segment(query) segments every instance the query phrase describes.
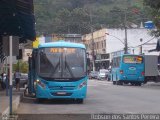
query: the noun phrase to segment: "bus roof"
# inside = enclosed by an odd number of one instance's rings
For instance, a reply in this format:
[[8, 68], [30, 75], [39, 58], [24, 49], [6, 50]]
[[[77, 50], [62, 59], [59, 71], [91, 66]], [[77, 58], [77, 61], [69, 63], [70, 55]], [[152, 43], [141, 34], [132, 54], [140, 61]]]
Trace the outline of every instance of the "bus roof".
[[132, 54], [122, 54], [120, 55], [114, 56], [113, 58], [125, 56], [129, 55], [132, 56], [142, 56], [144, 55]]
[[40, 44], [38, 48], [42, 48], [51, 47], [71, 47], [80, 48], [84, 48], [85, 50], [85, 45], [78, 43], [66, 42], [62, 40], [56, 42], [52, 42]]

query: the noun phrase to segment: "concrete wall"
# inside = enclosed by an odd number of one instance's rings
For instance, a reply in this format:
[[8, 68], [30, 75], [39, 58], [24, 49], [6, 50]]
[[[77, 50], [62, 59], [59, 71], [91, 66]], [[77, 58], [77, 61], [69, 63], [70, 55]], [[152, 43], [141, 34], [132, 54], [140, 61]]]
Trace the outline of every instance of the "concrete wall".
[[32, 49], [24, 49], [23, 52], [23, 61], [28, 61], [28, 55], [29, 57], [32, 53]]

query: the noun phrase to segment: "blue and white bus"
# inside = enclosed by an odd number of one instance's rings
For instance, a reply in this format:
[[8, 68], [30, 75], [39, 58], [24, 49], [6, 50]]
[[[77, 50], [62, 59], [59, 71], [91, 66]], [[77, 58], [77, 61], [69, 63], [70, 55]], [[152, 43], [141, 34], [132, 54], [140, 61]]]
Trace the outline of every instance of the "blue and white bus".
[[31, 59], [30, 57], [30, 72], [29, 77], [30, 75], [29, 90], [31, 92], [35, 92], [36, 97], [39, 102], [45, 98], [49, 99], [62, 98], [67, 98], [74, 99], [79, 103], [83, 103], [83, 100], [86, 96], [87, 88], [87, 84], [88, 76], [87, 78], [86, 50], [85, 46], [82, 44], [67, 42], [63, 41], [59, 41], [59, 42], [46, 43], [42, 44], [39, 45], [38, 49], [33, 50], [32, 57]]
[[117, 84], [122, 85], [124, 83], [126, 84], [131, 83], [131, 85], [134, 85], [141, 86], [141, 85], [144, 81], [144, 57], [140, 55], [124, 54], [119, 56], [113, 57], [112, 61], [111, 78], [112, 82], [113, 80], [113, 84]]

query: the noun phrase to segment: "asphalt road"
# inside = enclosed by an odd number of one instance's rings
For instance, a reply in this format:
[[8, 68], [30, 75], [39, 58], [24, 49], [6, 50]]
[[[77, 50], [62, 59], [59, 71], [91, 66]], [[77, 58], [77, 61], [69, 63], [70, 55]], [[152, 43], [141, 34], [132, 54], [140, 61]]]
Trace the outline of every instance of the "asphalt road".
[[36, 103], [34, 99], [26, 101], [22, 101], [17, 112], [17, 113], [22, 114], [73, 114], [85, 114], [90, 113], [88, 114], [97, 113], [148, 113], [160, 113], [160, 83], [154, 84], [156, 83], [151, 83], [141, 86], [130, 86], [128, 85], [124, 86], [112, 85], [112, 83], [107, 81], [89, 80], [87, 98], [85, 99], [83, 104], [76, 104], [72, 101], [64, 100], [47, 100], [40, 104]]
[[156, 114], [160, 113], [160, 83], [149, 83], [145, 85], [140, 86], [136, 86], [124, 85], [126, 86], [113, 85], [112, 82], [104, 81], [93, 80], [89, 80], [88, 85], [88, 89], [87, 98], [85, 99], [83, 104], [77, 104], [74, 102], [70, 100], [47, 100], [42, 103], [38, 103], [33, 99], [24, 99], [20, 104], [19, 108], [17, 112], [20, 115], [22, 115], [20, 120], [31, 120], [31, 117], [33, 120], [37, 119], [42, 120], [62, 120], [60, 119], [67, 120], [87, 120], [92, 119], [94, 113], [95, 114], [146, 114], [153, 113], [151, 114]]

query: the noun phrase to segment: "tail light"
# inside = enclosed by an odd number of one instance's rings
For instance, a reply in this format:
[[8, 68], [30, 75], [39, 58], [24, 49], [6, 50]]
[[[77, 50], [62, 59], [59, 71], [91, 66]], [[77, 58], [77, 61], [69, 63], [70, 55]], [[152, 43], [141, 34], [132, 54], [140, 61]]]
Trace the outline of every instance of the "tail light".
[[145, 71], [141, 72], [141, 75], [144, 76], [145, 72], [143, 72]]
[[120, 74], [123, 74], [123, 70], [120, 70]]

